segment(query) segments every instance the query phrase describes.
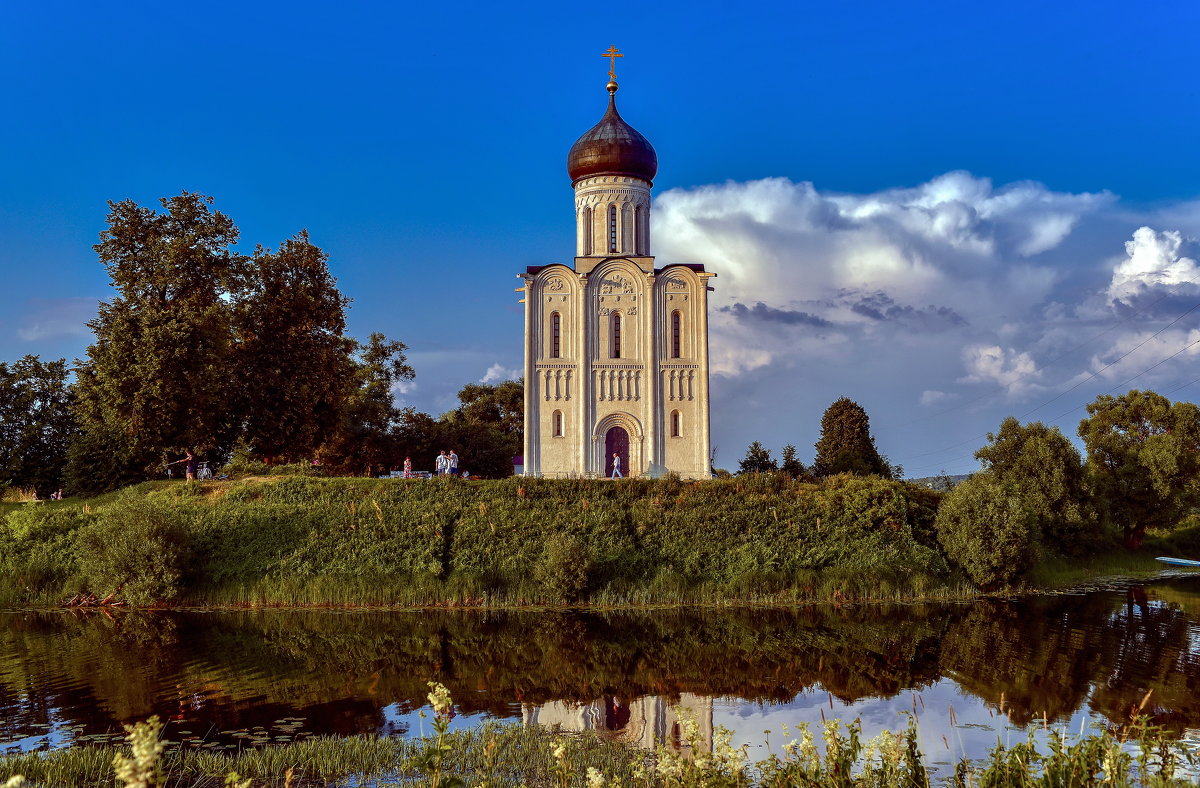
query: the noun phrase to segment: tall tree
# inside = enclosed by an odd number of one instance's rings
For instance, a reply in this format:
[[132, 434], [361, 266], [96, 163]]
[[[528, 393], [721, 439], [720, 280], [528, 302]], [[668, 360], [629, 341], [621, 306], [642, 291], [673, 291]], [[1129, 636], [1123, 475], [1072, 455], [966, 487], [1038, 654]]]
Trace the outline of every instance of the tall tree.
[[1140, 548], [1148, 527], [1173, 528], [1188, 511], [1200, 504], [1200, 408], [1189, 402], [1172, 403], [1166, 398], [1153, 392], [1133, 390], [1119, 397], [1103, 395], [1087, 406], [1089, 417], [1081, 421], [1078, 431], [1086, 446], [1088, 478], [1098, 506], [1109, 522], [1122, 529], [1126, 546], [1131, 549]]
[[772, 457], [770, 450], [762, 446], [759, 441], [754, 441], [748, 447], [746, 455], [739, 463], [739, 473], [768, 473], [778, 469], [776, 462]]
[[779, 470], [794, 479], [807, 477], [808, 471], [804, 465], [797, 457], [797, 451], [795, 445], [789, 444], [783, 448]]
[[815, 445], [816, 453], [813, 469], [815, 475], [822, 477], [843, 473], [859, 475], [876, 475], [890, 479], [901, 475], [900, 469], [892, 467], [877, 451], [874, 440], [870, 433], [869, 417], [862, 407], [850, 399], [842, 397], [830, 405], [823, 414], [821, 422], [821, 436]]
[[498, 384], [471, 383], [464, 386], [458, 393], [458, 398], [461, 404], [456, 411], [460, 417], [471, 423], [495, 425], [504, 433], [515, 437], [519, 445], [523, 440], [524, 414], [524, 381], [506, 381]]
[[487, 477], [506, 477], [512, 474], [512, 458], [523, 450], [523, 429], [524, 386], [522, 381], [509, 381], [494, 385], [478, 383], [467, 384], [459, 392], [460, 407], [444, 415], [441, 420], [443, 427], [443, 440], [459, 453], [461, 466], [472, 473]]
[[309, 457], [338, 429], [355, 371], [352, 359], [353, 343], [344, 337], [345, 323], [344, 312], [349, 300], [343, 297], [329, 271], [327, 254], [313, 244], [304, 230], [275, 250], [256, 248], [245, 292], [235, 307], [235, 360], [239, 381], [236, 411], [243, 439], [254, 454], [286, 461]]
[[395, 464], [396, 431], [403, 413], [396, 406], [393, 393], [398, 385], [415, 377], [415, 372], [407, 361], [407, 346], [402, 342], [389, 340], [383, 333], [371, 333], [367, 343], [353, 342], [355, 357], [351, 387], [344, 405], [338, 430], [320, 453], [322, 461], [343, 472], [370, 474]]
[[74, 412], [74, 398], [68, 382], [69, 372], [64, 359], [42, 362], [37, 356], [27, 355], [10, 365], [0, 362], [0, 484], [7, 483], [17, 487], [32, 487], [44, 496], [62, 486], [68, 447], [77, 430]]
[[[236, 430], [228, 404], [237, 380], [230, 338], [231, 305], [245, 284], [246, 258], [231, 251], [239, 232], [227, 216], [211, 209], [212, 198], [185, 192], [162, 202], [163, 214], [130, 201], [110, 202], [107, 226], [95, 248], [117, 294], [108, 302], [100, 305], [98, 316], [88, 324], [97, 336], [77, 370], [78, 410], [83, 431], [91, 434], [91, 449], [109, 445], [108, 463], [122, 463], [121, 477], [135, 476], [161, 463], [163, 453], [189, 448], [201, 453], [230, 447]], [[87, 450], [72, 454], [72, 460], [86, 461]], [[79, 469], [76, 478], [87, 477], [88, 469]]]
[[1049, 427], [1039, 422], [1022, 425], [1014, 417], [1004, 419], [997, 434], [988, 434], [989, 445], [978, 450], [974, 456], [982, 462], [985, 471], [991, 474], [1001, 483], [1016, 491], [1021, 503], [1031, 516], [1038, 536], [1048, 548], [1056, 552], [1074, 555], [1086, 552], [1095, 546], [1098, 525], [1087, 504], [1087, 492], [1083, 463], [1079, 452], [1057, 427]]

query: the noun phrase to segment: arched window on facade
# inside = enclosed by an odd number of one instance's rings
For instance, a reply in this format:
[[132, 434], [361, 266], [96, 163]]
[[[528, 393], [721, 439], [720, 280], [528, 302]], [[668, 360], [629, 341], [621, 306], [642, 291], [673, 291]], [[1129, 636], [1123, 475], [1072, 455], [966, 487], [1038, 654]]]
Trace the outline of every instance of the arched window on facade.
[[563, 437], [563, 413], [559, 410], [555, 410], [552, 415], [552, 433], [553, 437]]
[[681, 334], [681, 326], [682, 320], [680, 311], [672, 311], [671, 318], [671, 350], [670, 357], [679, 359], [682, 355]]
[[610, 356], [613, 358], [621, 358], [621, 317], [619, 313], [613, 312], [611, 319], [611, 352]]
[[617, 208], [615, 204], [609, 206], [609, 214], [608, 218], [609, 230], [609, 251], [614, 253], [618, 251], [617, 230]]
[[551, 316], [550, 358], [561, 358], [561, 314], [555, 311]]
[[682, 437], [682, 419], [680, 411], [674, 410], [671, 414], [671, 422], [670, 431], [671, 437]]

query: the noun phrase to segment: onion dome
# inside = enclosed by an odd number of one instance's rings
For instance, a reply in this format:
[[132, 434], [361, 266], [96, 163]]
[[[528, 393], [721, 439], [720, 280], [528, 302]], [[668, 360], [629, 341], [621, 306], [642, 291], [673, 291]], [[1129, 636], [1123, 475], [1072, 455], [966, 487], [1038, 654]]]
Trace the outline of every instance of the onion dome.
[[623, 120], [617, 110], [615, 100], [617, 85], [614, 79], [607, 86], [610, 96], [609, 108], [599, 122], [576, 141], [568, 154], [567, 167], [572, 183], [586, 177], [601, 175], [629, 175], [652, 182], [657, 170], [657, 156], [654, 149], [646, 138]]

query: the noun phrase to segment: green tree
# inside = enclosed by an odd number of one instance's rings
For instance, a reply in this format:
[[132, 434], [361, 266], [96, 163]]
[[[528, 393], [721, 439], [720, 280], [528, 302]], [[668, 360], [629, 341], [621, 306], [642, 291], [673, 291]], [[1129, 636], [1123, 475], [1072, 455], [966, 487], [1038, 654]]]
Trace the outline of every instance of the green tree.
[[[109, 203], [108, 225], [95, 248], [117, 294], [108, 302], [100, 305], [98, 316], [89, 324], [97, 337], [77, 367], [78, 412], [82, 429], [91, 435], [90, 446], [109, 445], [108, 461], [125, 464], [116, 474], [122, 477], [136, 476], [161, 464], [163, 453], [189, 448], [203, 454], [231, 447], [236, 430], [229, 403], [238, 383], [230, 338], [231, 306], [244, 286], [247, 271], [245, 258], [231, 251], [239, 232], [227, 216], [211, 209], [212, 198], [185, 192], [162, 202], [163, 214], [128, 200]], [[92, 469], [78, 468], [74, 477], [86, 477]], [[88, 452], [72, 453], [72, 461], [82, 460]]]
[[77, 430], [74, 412], [74, 397], [68, 382], [69, 372], [64, 359], [42, 362], [36, 355], [28, 355], [10, 365], [0, 362], [0, 484], [7, 483], [17, 487], [32, 487], [45, 496], [62, 486], [68, 447]]
[[974, 455], [995, 478], [1017, 490], [1023, 505], [1037, 521], [1037, 528], [1048, 548], [1070, 555], [1080, 555], [1094, 548], [1099, 534], [1097, 519], [1090, 510], [1083, 462], [1079, 452], [1057, 427], [1049, 427], [1039, 422], [1023, 425], [1010, 416], [1002, 422], [998, 434], [988, 433], [989, 445], [978, 450]]
[[874, 440], [870, 433], [869, 418], [862, 407], [850, 399], [843, 397], [831, 404], [823, 414], [821, 422], [821, 435], [815, 446], [816, 452], [813, 469], [816, 476], [823, 477], [844, 473], [859, 475], [876, 475], [889, 479], [896, 478], [902, 475], [902, 469], [893, 466], [877, 451]]
[[768, 473], [778, 469], [776, 462], [772, 457], [770, 450], [763, 447], [759, 441], [754, 441], [749, 446], [745, 457], [739, 463], [739, 473]]
[[796, 456], [797, 449], [794, 445], [788, 444], [783, 448], [779, 470], [792, 478], [805, 478], [808, 474], [808, 470], [800, 460]]
[[1108, 522], [1122, 529], [1126, 546], [1131, 549], [1140, 548], [1148, 528], [1174, 528], [1187, 512], [1200, 504], [1200, 408], [1189, 402], [1172, 403], [1166, 398], [1153, 392], [1133, 390], [1119, 397], [1103, 395], [1087, 406], [1088, 416], [1079, 424], [1079, 435], [1084, 440], [1087, 456], [1087, 477], [1097, 505]]
[[321, 460], [338, 472], [371, 474], [397, 464], [396, 430], [403, 414], [395, 405], [394, 392], [402, 383], [415, 378], [415, 372], [406, 359], [407, 346], [402, 342], [389, 340], [383, 333], [371, 333], [367, 343], [353, 342], [354, 364], [350, 390], [345, 401], [338, 430], [320, 453]]
[[445, 449], [453, 448], [460, 456], [460, 467], [474, 474], [491, 478], [511, 476], [512, 472], [512, 457], [521, 453], [523, 446], [524, 387], [522, 381], [508, 381], [496, 385], [477, 383], [468, 384], [459, 391], [460, 407], [444, 415], [440, 421], [440, 435]]
[[465, 385], [458, 393], [458, 399], [462, 403], [455, 413], [469, 423], [494, 425], [502, 432], [516, 438], [518, 447], [523, 443], [524, 411], [524, 388], [523, 381], [507, 381], [497, 384], [473, 383]]
[[957, 485], [943, 500], [939, 506], [935, 525], [939, 542], [948, 559], [962, 568], [973, 582], [985, 589], [994, 589], [1006, 584], [1032, 566], [1038, 555], [1040, 539], [1036, 519], [1024, 506], [1020, 490], [1013, 484], [1003, 482], [991, 473], [982, 472]]
[[343, 334], [345, 327], [344, 311], [349, 301], [338, 290], [327, 266], [328, 256], [302, 232], [281, 244], [277, 252], [259, 247], [255, 252], [246, 291], [235, 307], [236, 356], [239, 384], [236, 410], [244, 441], [254, 454], [287, 462], [311, 456], [338, 430], [355, 372], [351, 353], [355, 346]]

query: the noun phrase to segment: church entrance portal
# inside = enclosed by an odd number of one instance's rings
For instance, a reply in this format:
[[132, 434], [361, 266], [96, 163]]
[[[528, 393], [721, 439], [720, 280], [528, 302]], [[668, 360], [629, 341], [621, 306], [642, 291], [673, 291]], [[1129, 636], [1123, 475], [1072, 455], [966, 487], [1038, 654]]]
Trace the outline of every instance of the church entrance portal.
[[613, 456], [615, 452], [620, 458], [620, 470], [623, 476], [630, 476], [629, 451], [629, 434], [623, 427], [615, 426], [607, 431], [605, 441], [605, 477], [611, 477], [613, 468]]

